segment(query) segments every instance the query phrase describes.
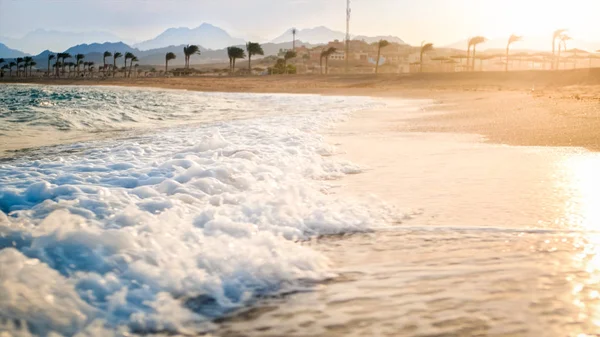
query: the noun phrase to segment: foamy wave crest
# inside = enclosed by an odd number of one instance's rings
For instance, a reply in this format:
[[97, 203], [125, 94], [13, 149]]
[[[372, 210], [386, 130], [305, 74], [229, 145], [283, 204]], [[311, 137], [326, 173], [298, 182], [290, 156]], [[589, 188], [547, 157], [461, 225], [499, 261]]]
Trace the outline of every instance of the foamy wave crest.
[[[285, 96], [287, 100], [312, 109], [307, 112], [216, 123], [199, 127], [182, 127], [132, 139], [65, 146], [56, 156], [37, 158], [18, 158], [0, 163], [0, 324], [15, 335], [75, 334], [104, 336], [128, 333], [165, 333], [192, 334], [211, 329], [211, 320], [249, 303], [258, 296], [298, 290], [332, 276], [328, 261], [319, 253], [295, 242], [316, 235], [363, 231], [386, 222], [393, 213], [386, 208], [342, 199], [327, 191], [331, 181], [360, 170], [357, 166], [324, 156], [333, 151], [316, 132], [355, 109], [372, 104], [366, 99], [307, 96]], [[243, 105], [238, 95], [232, 94], [227, 98]], [[336, 108], [320, 109], [325, 103]]]

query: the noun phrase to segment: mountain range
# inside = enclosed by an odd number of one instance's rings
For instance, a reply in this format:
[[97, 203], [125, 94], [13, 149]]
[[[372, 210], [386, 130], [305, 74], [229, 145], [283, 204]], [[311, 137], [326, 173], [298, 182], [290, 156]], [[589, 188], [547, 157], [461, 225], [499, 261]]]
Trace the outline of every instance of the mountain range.
[[[165, 62], [165, 54], [169, 52], [175, 53], [176, 59], [168, 63], [173, 66], [180, 66], [184, 64], [183, 45], [171, 46], [147, 50], [141, 50], [130, 46], [121, 42], [112, 43], [107, 41], [106, 43], [80, 44], [69, 48], [65, 51], [73, 56], [80, 53], [85, 55], [85, 62], [93, 61], [97, 66], [103, 64], [103, 55], [104, 51], [125, 53], [130, 51], [137, 56], [139, 65], [150, 65], [161, 67]], [[192, 63], [195, 64], [223, 62], [227, 59], [227, 52], [226, 48], [218, 49], [214, 50], [201, 47], [201, 55], [196, 55], [192, 57]], [[292, 42], [277, 43], [264, 43], [262, 46], [266, 56], [277, 55], [281, 49], [288, 49], [292, 48]], [[26, 56], [25, 54], [8, 48], [0, 43], [0, 56], [6, 59], [7, 62], [15, 58]], [[46, 69], [48, 54], [57, 54], [54, 51], [46, 50], [39, 54], [32, 56], [39, 69]], [[123, 66], [124, 59], [122, 57], [117, 60], [117, 66]], [[310, 48], [317, 46], [315, 45], [302, 43]], [[111, 56], [107, 61], [112, 64], [113, 60]], [[66, 61], [74, 62], [73, 58]], [[237, 45], [240, 47], [246, 47], [243, 45]]]
[[204, 23], [197, 27], [192, 29], [186, 27], [174, 28], [169, 28], [155, 38], [133, 45], [133, 47], [143, 50], [147, 50], [165, 47], [171, 45], [194, 44], [198, 44], [207, 49], [219, 49], [234, 45], [241, 45], [246, 44], [244, 40], [239, 38], [235, 38], [229, 35], [225, 30], [207, 23]]
[[28, 54], [24, 53], [23, 52], [18, 50], [12, 49], [1, 43], [0, 44], [0, 56], [3, 58], [15, 58], [19, 57], [28, 56]]
[[[76, 33], [41, 29], [37, 29], [19, 38], [0, 37], [0, 42], [24, 54], [35, 54], [42, 50], [61, 50], [65, 51], [76, 46], [86, 46], [92, 49], [106, 42], [116, 43], [124, 40], [113, 34], [104, 32], [94, 32]], [[243, 45], [247, 42], [243, 39], [231, 36], [228, 32], [223, 29], [208, 23], [204, 23], [195, 28], [180, 27], [167, 29], [154, 38], [128, 46], [139, 51], [150, 50], [186, 44], [197, 44], [206, 49], [218, 50], [234, 45]], [[315, 44], [322, 44], [336, 40], [344, 41], [345, 33], [321, 26], [319, 27], [298, 30], [296, 38], [306, 43]], [[400, 38], [392, 36], [370, 36], [360, 35], [352, 38], [371, 43], [383, 39], [396, 43], [405, 44]], [[276, 44], [291, 42], [293, 38], [290, 28], [278, 37], [268, 42]], [[85, 50], [77, 49], [76, 53], [97, 52], [99, 50]], [[8, 55], [8, 51], [3, 51], [2, 55]], [[9, 55], [16, 55], [14, 51]]]
[[74, 45], [83, 43], [104, 42], [115, 42], [123, 40], [111, 33], [94, 31], [88, 32], [82, 32], [78, 33], [52, 30], [38, 29], [28, 33], [20, 38], [13, 38], [0, 36], [0, 42], [10, 47], [21, 51], [25, 53], [33, 54], [37, 53], [41, 50], [51, 49], [52, 50], [65, 50]]

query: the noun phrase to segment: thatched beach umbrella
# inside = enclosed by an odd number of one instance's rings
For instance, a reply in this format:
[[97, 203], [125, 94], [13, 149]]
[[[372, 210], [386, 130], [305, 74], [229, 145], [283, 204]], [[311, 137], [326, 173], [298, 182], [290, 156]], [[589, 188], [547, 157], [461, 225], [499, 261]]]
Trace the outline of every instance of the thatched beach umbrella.
[[600, 57], [600, 51], [598, 51], [594, 53], [589, 53], [588, 58], [589, 56], [589, 68], [592, 68], [592, 60], [595, 59], [599, 59]]
[[440, 56], [442, 57], [434, 57], [430, 59], [433, 61], [440, 61], [440, 64], [444, 62], [445, 61], [451, 60], [447, 57]]
[[[489, 60], [493, 59], [497, 57], [497, 55], [488, 55], [482, 54], [484, 55], [478, 55], [474, 57], [474, 60], [477, 59], [480, 61], [480, 71], [483, 71], [483, 61]], [[474, 66], [474, 63], [473, 64]]]
[[468, 64], [466, 66], [462, 64], [462, 60], [465, 59], [466, 59], [468, 63], [468, 60], [470, 58], [463, 54], [459, 54], [455, 55], [451, 55], [450, 58], [453, 59], [458, 60], [458, 64], [459, 62], [464, 69], [465, 66], [468, 70]]
[[576, 54], [571, 56], [570, 55], [569, 59], [573, 60], [574, 69], [577, 69], [577, 60], [582, 60], [589, 59], [591, 58], [587, 55]]
[[550, 63], [551, 66], [554, 59], [553, 53], [549, 52], [538, 52], [536, 53], [530, 54], [530, 57], [534, 58], [533, 57], [537, 58], [537, 62], [542, 63], [542, 69], [545, 70], [547, 65], [545, 64]]

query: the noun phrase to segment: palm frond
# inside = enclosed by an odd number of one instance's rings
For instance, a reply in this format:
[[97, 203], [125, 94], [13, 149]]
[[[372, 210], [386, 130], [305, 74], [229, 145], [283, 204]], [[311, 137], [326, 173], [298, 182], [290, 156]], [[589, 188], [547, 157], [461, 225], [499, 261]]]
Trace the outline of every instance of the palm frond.
[[167, 54], [166, 52], [166, 61], [170, 61], [171, 60], [176, 59], [176, 55], [172, 52], [168, 52]]
[[262, 47], [259, 43], [252, 42], [248, 42], [246, 45], [246, 49], [248, 53], [248, 55], [252, 56], [255, 55], [264, 55], [264, 51]]
[[559, 29], [555, 31], [554, 30], [553, 36], [554, 40], [555, 40], [560, 37], [560, 36], [564, 34], [563, 33], [567, 32], [567, 29]]
[[475, 46], [482, 43], [486, 42], [487, 40], [485, 37], [481, 36], [475, 36], [469, 40], [469, 46]]
[[433, 44], [434, 43], [426, 43], [421, 46], [421, 53], [424, 53], [430, 51], [434, 49]]
[[516, 42], [518, 42], [523, 40], [523, 38], [524, 37], [513, 34], [509, 37], [509, 39], [508, 44], [510, 45]]

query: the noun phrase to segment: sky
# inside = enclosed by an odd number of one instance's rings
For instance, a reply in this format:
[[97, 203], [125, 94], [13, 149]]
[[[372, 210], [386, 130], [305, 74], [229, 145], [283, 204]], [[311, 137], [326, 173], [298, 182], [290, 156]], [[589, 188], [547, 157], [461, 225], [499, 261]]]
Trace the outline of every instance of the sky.
[[[197, 27], [204, 21], [225, 29], [233, 36], [264, 41], [274, 38], [290, 27], [309, 28], [322, 25], [341, 31], [345, 31], [345, 14], [346, 0], [101, 0], [0, 0], [0, 36], [19, 38], [28, 32], [39, 28], [78, 32], [103, 31], [112, 33], [131, 43], [151, 39], [169, 27]], [[576, 38], [591, 41], [600, 41], [600, 26], [597, 22], [597, 16], [600, 11], [600, 0], [572, 0], [568, 1], [544, 0], [352, 0], [352, 13], [351, 32], [357, 35], [396, 35], [409, 43], [417, 45], [424, 41], [433, 42], [437, 45], [446, 45], [474, 35], [483, 35], [490, 38], [512, 34], [544, 36], [559, 28], [568, 28], [571, 35]]]

